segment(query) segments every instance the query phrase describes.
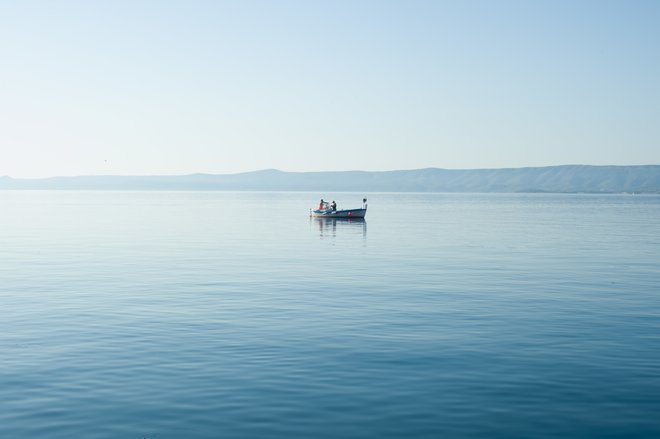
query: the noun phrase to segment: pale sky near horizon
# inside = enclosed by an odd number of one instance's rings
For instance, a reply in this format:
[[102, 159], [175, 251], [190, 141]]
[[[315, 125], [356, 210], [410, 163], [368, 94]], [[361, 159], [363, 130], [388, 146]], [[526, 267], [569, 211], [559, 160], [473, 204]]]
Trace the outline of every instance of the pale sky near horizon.
[[135, 175], [242, 172], [270, 168], [292, 171], [412, 169], [430, 167], [453, 168], [488, 168], [576, 164], [613, 165], [660, 164], [660, 1], [304, 1], [0, 1], [0, 176], [25, 177], [104, 174]]

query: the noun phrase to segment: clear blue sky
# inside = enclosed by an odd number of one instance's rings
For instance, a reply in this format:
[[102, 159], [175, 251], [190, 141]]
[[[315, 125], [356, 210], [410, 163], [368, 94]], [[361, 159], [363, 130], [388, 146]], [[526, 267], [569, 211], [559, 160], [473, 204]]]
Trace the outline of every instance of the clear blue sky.
[[486, 168], [578, 164], [660, 164], [660, 1], [232, 1], [25, 1], [0, 1], [0, 175], [35, 177], [56, 175], [230, 173], [270, 168], [292, 171], [413, 169], [425, 167]]

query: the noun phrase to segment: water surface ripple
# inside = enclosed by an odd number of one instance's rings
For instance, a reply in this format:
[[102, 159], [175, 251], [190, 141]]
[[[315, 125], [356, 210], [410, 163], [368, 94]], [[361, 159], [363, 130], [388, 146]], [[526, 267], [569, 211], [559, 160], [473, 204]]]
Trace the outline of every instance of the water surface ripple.
[[510, 438], [660, 437], [660, 197], [619, 195], [368, 194], [370, 205], [366, 221], [327, 221], [307, 218], [308, 208], [322, 196], [337, 199], [341, 207], [359, 207], [363, 194], [184, 192], [72, 192], [0, 191], [0, 437], [99, 438]]

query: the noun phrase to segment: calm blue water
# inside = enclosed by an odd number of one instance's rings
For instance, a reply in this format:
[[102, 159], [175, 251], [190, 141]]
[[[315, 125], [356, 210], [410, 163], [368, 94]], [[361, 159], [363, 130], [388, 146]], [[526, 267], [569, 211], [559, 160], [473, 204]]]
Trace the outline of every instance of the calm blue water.
[[660, 196], [370, 194], [367, 222], [326, 222], [308, 219], [308, 209], [322, 197], [337, 200], [340, 208], [360, 207], [363, 194], [180, 192], [0, 192], [0, 438], [439, 438], [513, 438], [660, 437]]

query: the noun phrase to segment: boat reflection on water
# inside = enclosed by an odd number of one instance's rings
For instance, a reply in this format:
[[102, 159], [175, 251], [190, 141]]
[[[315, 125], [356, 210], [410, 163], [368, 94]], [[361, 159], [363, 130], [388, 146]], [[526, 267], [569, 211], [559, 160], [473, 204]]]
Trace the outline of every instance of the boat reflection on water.
[[322, 238], [335, 238], [339, 235], [354, 236], [361, 235], [364, 240], [366, 240], [367, 232], [367, 224], [365, 218], [334, 218], [314, 217], [310, 219], [310, 223], [318, 227], [319, 235]]

